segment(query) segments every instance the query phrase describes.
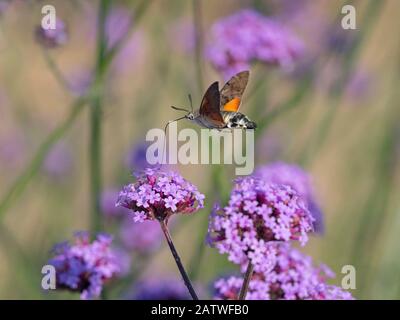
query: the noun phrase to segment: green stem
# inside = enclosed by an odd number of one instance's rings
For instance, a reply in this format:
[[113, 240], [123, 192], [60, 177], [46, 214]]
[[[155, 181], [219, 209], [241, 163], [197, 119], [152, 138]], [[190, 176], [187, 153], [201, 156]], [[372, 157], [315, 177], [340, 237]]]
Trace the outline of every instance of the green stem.
[[59, 68], [54, 60], [50, 54], [45, 48], [42, 49], [44, 58], [49, 69], [53, 74], [55, 79], [56, 79], [60, 86], [67, 91], [71, 90], [70, 89], [70, 85]]
[[193, 21], [195, 37], [195, 62], [196, 72], [197, 84], [200, 95], [204, 87], [203, 86], [202, 60], [203, 41], [202, 30], [202, 16], [201, 5], [199, 0], [193, 0]]
[[107, 51], [104, 61], [104, 64], [105, 68], [109, 66], [115, 56], [125, 44], [129, 39], [135, 29], [134, 26], [137, 25], [143, 15], [151, 4], [153, 0], [142, 0], [136, 8], [135, 8], [131, 18], [132, 23], [129, 30], [124, 35], [111, 49]]
[[101, 168], [102, 166], [101, 142], [103, 97], [104, 85], [105, 57], [107, 42], [106, 41], [105, 27], [107, 15], [110, 5], [110, 1], [106, 0], [101, 0], [99, 8], [97, 32], [97, 55], [94, 85], [90, 113], [90, 137], [89, 154], [90, 176], [91, 211], [92, 223], [92, 232], [99, 232], [102, 228], [102, 223], [100, 205], [100, 201], [102, 186]]
[[256, 132], [256, 137], [259, 137], [269, 125], [271, 123], [277, 118], [282, 115], [298, 106], [302, 100], [307, 96], [308, 90], [312, 83], [312, 77], [308, 77], [301, 82], [296, 89], [292, 96], [287, 100], [270, 112], [264, 117], [259, 121], [257, 123], [258, 126]]
[[85, 99], [78, 99], [74, 104], [69, 115], [65, 121], [51, 133], [49, 135], [39, 148], [29, 165], [26, 168], [13, 184], [0, 203], [0, 220], [1, 220], [5, 212], [11, 205], [24, 191], [28, 183], [36, 174], [40, 168], [46, 156], [55, 143], [65, 134], [75, 121], [82, 110], [85, 103]]
[[[95, 101], [95, 96], [100, 90], [99, 79], [103, 77], [113, 58], [118, 52], [128, 38], [128, 36], [132, 30], [132, 29], [118, 43], [114, 48], [107, 53], [105, 57], [102, 58], [101, 68], [97, 68], [96, 76], [96, 80], [91, 88], [87, 97], [82, 97], [76, 100], [71, 108], [71, 111], [66, 120], [47, 137], [44, 142], [40, 145], [38, 150], [34, 157], [20, 176], [16, 180], [2, 199], [0, 203], [0, 221], [7, 210], [18, 197], [22, 194], [30, 180], [34, 177], [41, 166], [43, 161], [53, 145], [65, 134], [75, 121], [78, 115], [89, 97]], [[143, 0], [139, 8], [135, 12], [136, 24], [152, 0]], [[98, 50], [99, 53], [105, 54], [104, 50]], [[98, 128], [94, 131], [98, 132]]]
[[328, 136], [336, 115], [342, 97], [349, 79], [352, 74], [363, 44], [375, 22], [379, 16], [379, 13], [385, 1], [380, 1], [370, 0], [364, 17], [363, 26], [360, 30], [359, 34], [356, 38], [352, 48], [349, 52], [343, 59], [342, 71], [339, 78], [335, 83], [331, 91], [332, 101], [330, 108], [325, 114], [316, 131], [313, 135], [313, 139], [310, 139], [307, 147], [301, 156], [300, 161], [303, 166], [309, 165], [309, 163], [316, 155]]

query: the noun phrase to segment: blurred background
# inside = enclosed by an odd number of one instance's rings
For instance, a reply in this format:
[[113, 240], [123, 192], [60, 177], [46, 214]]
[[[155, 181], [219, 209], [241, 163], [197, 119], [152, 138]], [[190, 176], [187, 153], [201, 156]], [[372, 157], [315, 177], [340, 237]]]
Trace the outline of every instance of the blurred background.
[[[400, 2], [396, 0], [377, 1], [237, 0], [106, 1], [108, 9], [99, 12], [101, 1], [70, 0], [66, 1], [0, 0], [0, 299], [35, 299], [80, 298], [74, 293], [46, 292], [41, 289], [41, 268], [48, 261], [53, 244], [70, 239], [75, 230], [106, 231], [114, 236], [114, 244], [129, 265], [124, 276], [107, 289], [110, 298], [127, 297], [134, 282], [149, 278], [179, 278], [175, 264], [159, 232], [148, 226], [145, 233], [121, 216], [121, 210], [114, 207], [118, 190], [132, 179], [131, 172], [145, 167], [146, 133], [151, 128], [163, 128], [166, 122], [179, 116], [169, 105], [188, 105], [187, 94], [191, 93], [195, 106], [199, 105], [205, 88], [214, 80], [225, 81], [231, 70], [219, 62], [217, 50], [231, 40], [229, 32], [221, 39], [216, 26], [227, 17], [251, 9], [285, 29], [282, 41], [296, 40], [286, 62], [254, 56], [247, 61], [251, 74], [241, 110], [258, 123], [255, 154], [257, 167], [279, 161], [302, 166], [312, 177], [314, 192], [324, 216], [324, 233], [314, 236], [303, 250], [317, 261], [325, 263], [338, 274], [333, 283], [340, 285], [342, 265], [354, 265], [357, 272], [357, 289], [351, 292], [357, 299], [396, 299], [400, 297], [400, 256], [397, 236], [400, 231], [399, 175], [400, 151], [399, 101], [400, 54], [399, 40]], [[213, 165], [177, 165], [176, 169], [206, 195], [206, 208], [190, 216], [177, 216], [172, 219], [172, 234], [188, 272], [202, 291], [202, 297], [211, 296], [208, 285], [217, 277], [237, 271], [237, 267], [204, 243], [208, 216], [214, 201], [227, 201], [234, 176], [233, 166]], [[40, 10], [47, 4], [55, 6], [59, 27], [53, 34], [41, 34], [39, 28], [43, 15]], [[341, 9], [345, 3], [356, 7], [357, 30], [341, 29]], [[193, 127], [190, 123], [181, 121], [179, 127]], [[98, 26], [104, 21], [104, 35]]]

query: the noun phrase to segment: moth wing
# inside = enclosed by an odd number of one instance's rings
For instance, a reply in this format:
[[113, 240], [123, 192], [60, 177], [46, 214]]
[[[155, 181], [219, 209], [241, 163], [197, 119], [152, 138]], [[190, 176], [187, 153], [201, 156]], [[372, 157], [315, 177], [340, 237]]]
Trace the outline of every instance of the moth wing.
[[200, 115], [208, 120], [218, 126], [224, 126], [224, 121], [220, 111], [220, 95], [218, 82], [213, 82], [207, 90], [202, 100], [199, 111]]
[[220, 93], [221, 99], [220, 110], [225, 111], [238, 112], [241, 102], [242, 96], [247, 85], [249, 77], [249, 71], [242, 71], [231, 78], [223, 87]]

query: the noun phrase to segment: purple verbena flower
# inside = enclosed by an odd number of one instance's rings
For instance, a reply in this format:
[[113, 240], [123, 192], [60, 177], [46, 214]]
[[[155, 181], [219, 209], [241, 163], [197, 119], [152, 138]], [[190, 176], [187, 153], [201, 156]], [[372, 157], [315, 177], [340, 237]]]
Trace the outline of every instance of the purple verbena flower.
[[143, 175], [140, 175], [135, 183], [125, 186], [119, 195], [117, 206], [121, 206], [129, 209], [133, 211], [133, 217], [135, 221], [140, 222], [147, 220], [167, 220], [172, 214], [181, 213], [192, 213], [203, 207], [204, 196], [198, 191], [196, 187], [177, 173], [169, 171], [165, 172], [160, 169], [146, 169]]
[[135, 144], [131, 147], [127, 154], [125, 158], [125, 166], [131, 171], [141, 171], [145, 170], [146, 167], [151, 167], [148, 162], [146, 158], [146, 152], [149, 145], [149, 143], [144, 141]]
[[11, 0], [1, 0], [0, 3], [0, 16], [5, 13], [9, 6], [10, 6], [11, 2]]
[[[249, 288], [246, 299], [251, 300], [346, 300], [353, 299], [352, 295], [339, 287], [327, 284], [327, 280], [334, 277], [334, 273], [325, 265], [315, 266], [311, 258], [292, 248], [287, 244], [283, 244], [276, 247], [277, 251], [276, 263], [271, 272], [255, 273], [250, 281]], [[237, 299], [238, 295], [244, 279], [233, 276], [232, 277], [224, 278], [218, 280], [214, 283], [215, 293], [215, 298], [220, 299]]]
[[121, 225], [120, 236], [122, 244], [129, 250], [133, 250], [142, 253], [148, 253], [153, 251], [160, 245], [163, 238], [162, 232], [160, 228], [157, 224], [151, 223], [150, 221], [146, 221], [140, 224], [135, 223], [132, 219], [125, 219]]
[[57, 289], [67, 289], [81, 294], [81, 299], [89, 299], [99, 297], [105, 282], [111, 279], [119, 273], [120, 267], [116, 257], [110, 248], [112, 237], [104, 234], [99, 234], [93, 242], [90, 242], [89, 236], [87, 232], [80, 232], [75, 234], [73, 243], [65, 242], [58, 245], [54, 249], [54, 257], [48, 262], [56, 268]]
[[119, 193], [120, 192], [116, 189], [112, 188], [102, 191], [100, 204], [102, 213], [107, 217], [114, 218], [124, 217], [129, 211], [128, 209], [121, 207], [116, 207], [115, 204], [118, 199]]
[[258, 167], [254, 174], [255, 175], [267, 183], [288, 185], [294, 189], [303, 199], [307, 205], [309, 210], [314, 218], [314, 230], [319, 233], [322, 233], [324, 229], [323, 215], [316, 198], [311, 177], [307, 172], [297, 165], [293, 164], [289, 164], [282, 162], [275, 162], [268, 165]]
[[238, 179], [231, 193], [229, 203], [223, 210], [215, 210], [210, 217], [208, 238], [210, 243], [218, 249], [221, 254], [228, 253], [228, 259], [245, 269], [249, 261], [253, 264], [255, 272], [263, 272], [271, 269], [275, 263], [276, 243], [282, 241], [299, 240], [303, 246], [308, 240], [307, 232], [312, 231], [313, 218], [297, 192], [289, 186], [268, 184], [261, 180], [251, 177], [247, 177], [242, 179]]
[[110, 12], [107, 17], [105, 25], [105, 31], [107, 42], [108, 49], [110, 49], [116, 45], [124, 37], [131, 27], [133, 23], [130, 13], [125, 8], [121, 7], [114, 7]]
[[50, 177], [57, 179], [59, 179], [63, 177], [70, 172], [72, 167], [73, 161], [71, 151], [67, 145], [61, 142], [55, 145], [50, 151], [46, 157], [43, 164], [42, 168], [45, 173]]
[[68, 40], [68, 34], [66, 24], [61, 20], [57, 17], [56, 24], [56, 29], [45, 29], [41, 26], [37, 27], [35, 32], [36, 38], [39, 44], [46, 48], [55, 48], [60, 46], [65, 45]]
[[301, 41], [291, 33], [281, 24], [272, 18], [268, 18], [253, 10], [246, 9], [220, 20], [213, 25], [211, 30], [212, 38], [206, 50], [206, 56], [215, 68], [224, 74], [226, 78], [240, 71], [247, 70], [252, 62], [259, 61], [264, 63], [278, 65], [286, 69], [292, 69], [294, 62], [302, 55], [303, 49], [303, 45]]
[[68, 85], [71, 92], [74, 96], [79, 97], [84, 95], [87, 94], [89, 89], [92, 84], [93, 80], [93, 75], [89, 70], [83, 69], [79, 69], [81, 70], [76, 70], [69, 74], [68, 77]]
[[356, 100], [362, 100], [371, 96], [371, 92], [373, 88], [373, 76], [366, 71], [362, 69], [358, 69], [351, 75], [349, 79], [345, 89], [347, 94], [351, 99]]

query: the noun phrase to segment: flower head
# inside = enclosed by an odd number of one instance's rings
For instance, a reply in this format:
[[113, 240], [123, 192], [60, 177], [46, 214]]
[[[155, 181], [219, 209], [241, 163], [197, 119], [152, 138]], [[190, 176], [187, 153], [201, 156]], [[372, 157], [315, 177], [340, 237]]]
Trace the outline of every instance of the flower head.
[[302, 42], [287, 30], [278, 21], [265, 17], [256, 11], [247, 9], [221, 20], [214, 24], [211, 31], [212, 35], [212, 40], [206, 50], [206, 55], [215, 68], [223, 73], [226, 78], [240, 71], [248, 69], [250, 64], [255, 61], [271, 64], [278, 65], [287, 69], [291, 69], [297, 58], [302, 54], [303, 48]]
[[48, 262], [56, 268], [57, 282], [57, 288], [62, 288], [81, 293], [81, 299], [87, 299], [99, 297], [104, 283], [115, 276], [120, 271], [120, 267], [116, 257], [110, 248], [112, 240], [110, 236], [100, 233], [92, 243], [87, 232], [81, 232], [75, 234], [73, 243], [65, 242], [58, 245], [54, 248], [54, 257]]
[[64, 45], [68, 40], [68, 36], [66, 24], [61, 20], [57, 18], [56, 23], [55, 29], [45, 29], [41, 26], [36, 27], [36, 38], [39, 43], [44, 47], [49, 48], [55, 48]]
[[209, 228], [209, 241], [222, 253], [228, 253], [229, 260], [245, 268], [250, 260], [256, 272], [263, 272], [271, 269], [275, 263], [276, 243], [283, 241], [298, 240], [304, 245], [308, 239], [307, 233], [311, 231], [313, 218], [296, 191], [289, 186], [268, 184], [256, 178], [248, 177], [236, 181], [236, 185], [231, 193], [228, 206], [211, 214]]
[[116, 205], [127, 208], [133, 211], [133, 217], [135, 221], [140, 222], [147, 220], [167, 220], [172, 215], [178, 213], [192, 213], [203, 207], [204, 194], [203, 196], [194, 185], [175, 172], [164, 172], [159, 169], [146, 169], [144, 174], [139, 176], [137, 180], [134, 184], [130, 184], [124, 187], [120, 193], [118, 201]]
[[258, 177], [267, 183], [288, 185], [294, 189], [303, 199], [306, 203], [310, 212], [314, 218], [314, 231], [322, 233], [324, 228], [323, 221], [323, 215], [318, 205], [318, 201], [316, 200], [313, 186], [311, 176], [299, 166], [282, 162], [275, 162], [268, 165], [262, 166], [255, 171], [254, 175]]
[[[326, 265], [315, 266], [311, 258], [303, 254], [286, 244], [277, 246], [277, 252], [276, 263], [272, 271], [265, 273], [255, 273], [252, 278], [249, 285], [249, 290], [246, 298], [250, 300], [333, 300], [344, 300], [353, 299], [351, 294], [343, 290], [339, 287], [326, 284], [327, 279], [335, 277], [333, 273]], [[236, 299], [243, 282], [243, 278], [234, 277], [222, 278], [215, 282], [214, 286], [216, 293], [216, 298], [221, 299]]]

